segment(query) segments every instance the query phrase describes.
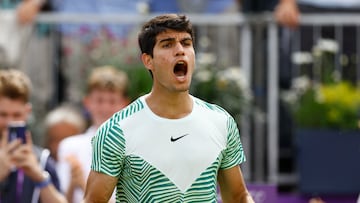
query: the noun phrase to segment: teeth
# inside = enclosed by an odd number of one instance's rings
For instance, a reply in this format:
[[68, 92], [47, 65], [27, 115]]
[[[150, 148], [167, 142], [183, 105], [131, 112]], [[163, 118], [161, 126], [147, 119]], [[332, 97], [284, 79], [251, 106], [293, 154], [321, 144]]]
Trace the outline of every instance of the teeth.
[[177, 64], [182, 65], [186, 63], [182, 61], [178, 61], [180, 62], [177, 62]]

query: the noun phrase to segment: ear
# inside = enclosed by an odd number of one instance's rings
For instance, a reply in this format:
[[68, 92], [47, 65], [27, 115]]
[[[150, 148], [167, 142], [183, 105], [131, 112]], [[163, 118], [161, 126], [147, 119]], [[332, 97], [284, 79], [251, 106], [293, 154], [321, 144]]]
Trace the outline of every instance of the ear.
[[31, 103], [27, 103], [25, 104], [26, 118], [24, 119], [28, 120], [32, 112], [32, 104]]
[[87, 94], [84, 98], [83, 96], [82, 103], [83, 105], [88, 111], [89, 107], [89, 99]]
[[144, 53], [141, 55], [141, 59], [144, 65], [148, 70], [152, 70], [153, 69], [152, 58], [149, 54]]
[[26, 106], [26, 110], [28, 115], [30, 115], [32, 111], [32, 104], [31, 103], [27, 103]]

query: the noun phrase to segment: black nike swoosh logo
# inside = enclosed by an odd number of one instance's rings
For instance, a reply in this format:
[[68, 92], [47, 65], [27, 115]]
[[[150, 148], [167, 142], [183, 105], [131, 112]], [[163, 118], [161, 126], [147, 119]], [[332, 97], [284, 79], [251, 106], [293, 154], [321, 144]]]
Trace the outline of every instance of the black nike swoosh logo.
[[181, 136], [175, 138], [171, 137], [170, 141], [173, 142], [174, 142], [190, 134], [185, 134]]

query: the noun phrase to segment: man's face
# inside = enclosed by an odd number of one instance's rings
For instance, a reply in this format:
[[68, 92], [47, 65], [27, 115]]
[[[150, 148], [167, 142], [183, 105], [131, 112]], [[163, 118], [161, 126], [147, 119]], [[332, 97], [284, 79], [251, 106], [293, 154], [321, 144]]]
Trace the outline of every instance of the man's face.
[[112, 91], [95, 89], [90, 94], [86, 96], [84, 100], [84, 104], [88, 111], [90, 112], [93, 123], [95, 126], [99, 126], [109, 118], [116, 112], [120, 110], [125, 107], [128, 103], [127, 99], [123, 96], [117, 92]]
[[63, 121], [57, 123], [50, 126], [47, 130], [46, 137], [47, 135], [47, 141], [46, 146], [50, 151], [52, 157], [57, 161], [57, 154], [59, 143], [64, 139], [70, 136], [75, 135], [81, 133], [77, 126], [71, 123]]
[[143, 55], [143, 60], [144, 64], [148, 69], [152, 71], [154, 81], [153, 86], [154, 90], [159, 89], [171, 92], [179, 92], [188, 91], [190, 86], [192, 74], [194, 70], [195, 58], [195, 53], [192, 39], [190, 34], [186, 32], [179, 32], [172, 30], [168, 30], [159, 34], [156, 38], [156, 43], [153, 50], [153, 57], [147, 55]]
[[24, 121], [26, 122], [28, 117], [31, 112], [31, 105], [20, 100], [14, 100], [4, 97], [0, 97], [0, 128], [1, 132], [5, 129], [10, 122], [15, 121]]

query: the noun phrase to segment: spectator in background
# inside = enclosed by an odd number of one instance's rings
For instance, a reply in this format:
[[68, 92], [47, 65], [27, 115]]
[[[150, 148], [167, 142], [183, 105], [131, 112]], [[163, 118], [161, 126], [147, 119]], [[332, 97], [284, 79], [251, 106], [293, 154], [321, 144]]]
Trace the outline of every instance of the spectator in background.
[[23, 73], [17, 70], [0, 70], [0, 139], [0, 202], [5, 203], [23, 202], [24, 203], [35, 203], [39, 202], [48, 203], [66, 203], [66, 199], [59, 191], [59, 180], [56, 173], [54, 160], [47, 156], [49, 151], [33, 145], [30, 131], [26, 135], [26, 143], [24, 144], [19, 140], [8, 142], [8, 138], [6, 130], [9, 123], [15, 121], [21, 121], [26, 122], [31, 112], [31, 105], [29, 100], [31, 88], [31, 83], [28, 77]]
[[[24, 72], [32, 81], [33, 88], [37, 90], [32, 93], [32, 102], [38, 104], [33, 106], [32, 112], [35, 118], [43, 118], [47, 111], [51, 100], [55, 100], [59, 99], [56, 95], [52, 95], [54, 86], [54, 76], [58, 76], [54, 73], [57, 69], [56, 58], [54, 58], [55, 49], [53, 48], [54, 43], [53, 39], [55, 35], [50, 35], [51, 27], [49, 24], [43, 24], [36, 21], [39, 14], [43, 12], [47, 12], [52, 10], [52, 0], [0, 0], [0, 66], [7, 68], [15, 68]], [[35, 120], [36, 125], [41, 123]], [[40, 143], [34, 137], [36, 143]], [[40, 134], [40, 132], [35, 133]]]
[[285, 27], [291, 28], [295, 28], [298, 26], [299, 20], [299, 12], [296, 0], [237, 0], [240, 5], [241, 9], [242, 12], [246, 13], [255, 14], [267, 12], [274, 12], [274, 16], [277, 21], [281, 25]]
[[[241, 12], [247, 15], [259, 15], [268, 13], [273, 16], [280, 26], [279, 33], [279, 49], [273, 51], [278, 51], [279, 55], [279, 85], [281, 89], [287, 89], [290, 87], [292, 74], [291, 69], [289, 42], [291, 32], [297, 28], [299, 22], [300, 14], [295, 0], [238, 0], [241, 8]], [[268, 36], [266, 23], [253, 23], [251, 27], [252, 31], [252, 53], [250, 54], [252, 58], [252, 81], [251, 88], [254, 95], [254, 102], [258, 109], [265, 113], [268, 111], [267, 105], [268, 97], [267, 93], [268, 87], [268, 75], [269, 71], [268, 66]], [[279, 173], [291, 173], [295, 171], [294, 156], [283, 156], [284, 152], [295, 150], [293, 143], [293, 125], [291, 111], [283, 101], [279, 100], [279, 117], [281, 125], [279, 128]], [[266, 134], [257, 128], [253, 128], [254, 134], [259, 134], [266, 141]], [[266, 177], [266, 172], [258, 168], [254, 168], [256, 174], [262, 173], [259, 177]], [[282, 183], [281, 186], [286, 185], [286, 187], [293, 187], [294, 183]], [[263, 122], [257, 126], [263, 125], [260, 129], [266, 129], [267, 123]], [[265, 180], [256, 180], [260, 182]]]
[[[64, 100], [74, 103], [80, 103], [82, 99], [82, 93], [85, 86], [84, 82], [77, 79], [86, 77], [88, 67], [93, 67], [111, 64], [111, 65], [122, 66], [135, 61], [139, 61], [137, 49], [133, 49], [137, 51], [132, 53], [132, 47], [136, 47], [137, 43], [133, 43], [130, 38], [137, 32], [137, 27], [130, 23], [99, 23], [62, 23], [60, 26], [62, 55], [61, 53], [61, 71], [66, 81], [60, 84], [60, 86], [66, 85], [64, 92]], [[53, 0], [56, 12], [62, 14], [87, 14], [97, 16], [116, 14], [140, 14], [147, 13], [148, 0], [75, 0]]]
[[21, 24], [25, 24], [34, 22], [36, 16], [40, 11], [42, 7], [46, 2], [46, 0], [2, 0], [0, 3], [0, 9], [16, 9], [17, 17], [19, 23]]
[[[296, 0], [238, 0], [238, 2], [241, 6], [241, 11], [245, 14], [263, 14], [267, 12], [273, 12], [276, 21], [284, 28], [296, 29], [299, 23], [300, 13], [297, 5]], [[262, 86], [264, 86], [266, 82], [264, 77], [267, 75], [265, 70], [266, 64], [266, 50], [267, 43], [266, 38], [265, 29], [264, 25], [256, 25], [253, 29], [255, 34], [253, 35], [254, 46], [252, 55], [256, 57], [254, 60], [254, 68], [260, 71], [254, 71], [260, 75], [256, 75], [254, 81], [256, 86], [255, 91], [256, 94], [263, 94]], [[280, 78], [280, 86], [283, 88], [288, 88], [290, 84], [291, 71], [289, 66], [290, 62], [287, 58], [291, 57], [287, 54], [290, 52], [288, 45], [289, 31], [286, 29], [281, 31], [280, 46], [281, 55]], [[265, 101], [262, 97], [260, 100]]]
[[[338, 40], [342, 42], [340, 51], [343, 61], [347, 61], [347, 63], [341, 64], [343, 66], [342, 71], [342, 75], [351, 80], [356, 81], [356, 57], [357, 47], [355, 41], [357, 33], [355, 25], [346, 25], [341, 27], [343, 35], [336, 38], [336, 34], [335, 26], [321, 25], [315, 26], [303, 26], [299, 27], [299, 19], [300, 13], [303, 14], [348, 13], [360, 13], [360, 0], [346, 0], [342, 1], [334, 0], [327, 1], [319, 0], [280, 0], [275, 9], [275, 17], [280, 24], [291, 28], [299, 29], [301, 35], [292, 35], [289, 37], [295, 37], [300, 38], [300, 51], [311, 52], [314, 45], [317, 43], [315, 37], [316, 27], [321, 27], [321, 31], [318, 33], [321, 38]], [[284, 53], [289, 53], [291, 52], [289, 43], [290, 39], [288, 40], [284, 39], [285, 42], [282, 47]]]
[[66, 193], [67, 198], [70, 203], [79, 203], [83, 198], [86, 180], [90, 170], [91, 158], [91, 140], [99, 126], [109, 118], [117, 111], [126, 106], [129, 102], [127, 96], [127, 90], [128, 80], [127, 76], [124, 72], [120, 71], [113, 67], [107, 66], [94, 68], [87, 81], [87, 91], [83, 101], [84, 107], [89, 111], [92, 123], [90, 128], [83, 134], [73, 136], [66, 138], [60, 142], [58, 153], [58, 171], [63, 191]]
[[[235, 44], [239, 44], [239, 31], [237, 27], [227, 26], [225, 30], [218, 26], [216, 27], [209, 25], [194, 25], [196, 41], [195, 47], [198, 53], [210, 53], [216, 56], [217, 60], [216, 61], [217, 65], [224, 67], [237, 66], [239, 63], [239, 46], [233, 46]], [[167, 1], [159, 0], [149, 0], [149, 11], [152, 13], [178, 13], [201, 14], [211, 14], [215, 15], [222, 14], [237, 13], [239, 9], [236, 0], [171, 0]], [[231, 51], [228, 47], [232, 47]]]
[[78, 110], [73, 107], [67, 106], [59, 106], [53, 110], [48, 113], [46, 117], [44, 122], [45, 140], [44, 146], [50, 150], [50, 155], [57, 163], [58, 159], [57, 155], [59, 142], [67, 137], [83, 133], [86, 128], [86, 121], [84, 117]]
[[282, 26], [290, 28], [295, 29], [298, 27], [299, 23], [300, 13], [297, 5], [296, 0], [279, 0], [274, 10], [275, 18], [279, 23]]
[[[338, 56], [337, 54], [336, 59], [340, 64], [340, 73], [342, 77], [352, 81], [352, 82], [356, 83], [357, 77], [357, 63], [358, 47], [356, 42], [358, 34], [358, 26], [354, 24], [352, 25], [323, 25], [319, 30], [320, 25], [314, 26], [313, 25], [301, 26], [300, 33], [300, 50], [302, 51], [311, 52], [313, 47], [317, 42], [314, 36], [319, 35], [317, 36], [323, 39], [332, 39], [339, 43]], [[350, 14], [358, 14], [360, 11], [360, 0], [326, 0], [328, 1], [320, 0], [297, 0], [298, 6], [302, 14], [331, 14], [335, 13]]]

